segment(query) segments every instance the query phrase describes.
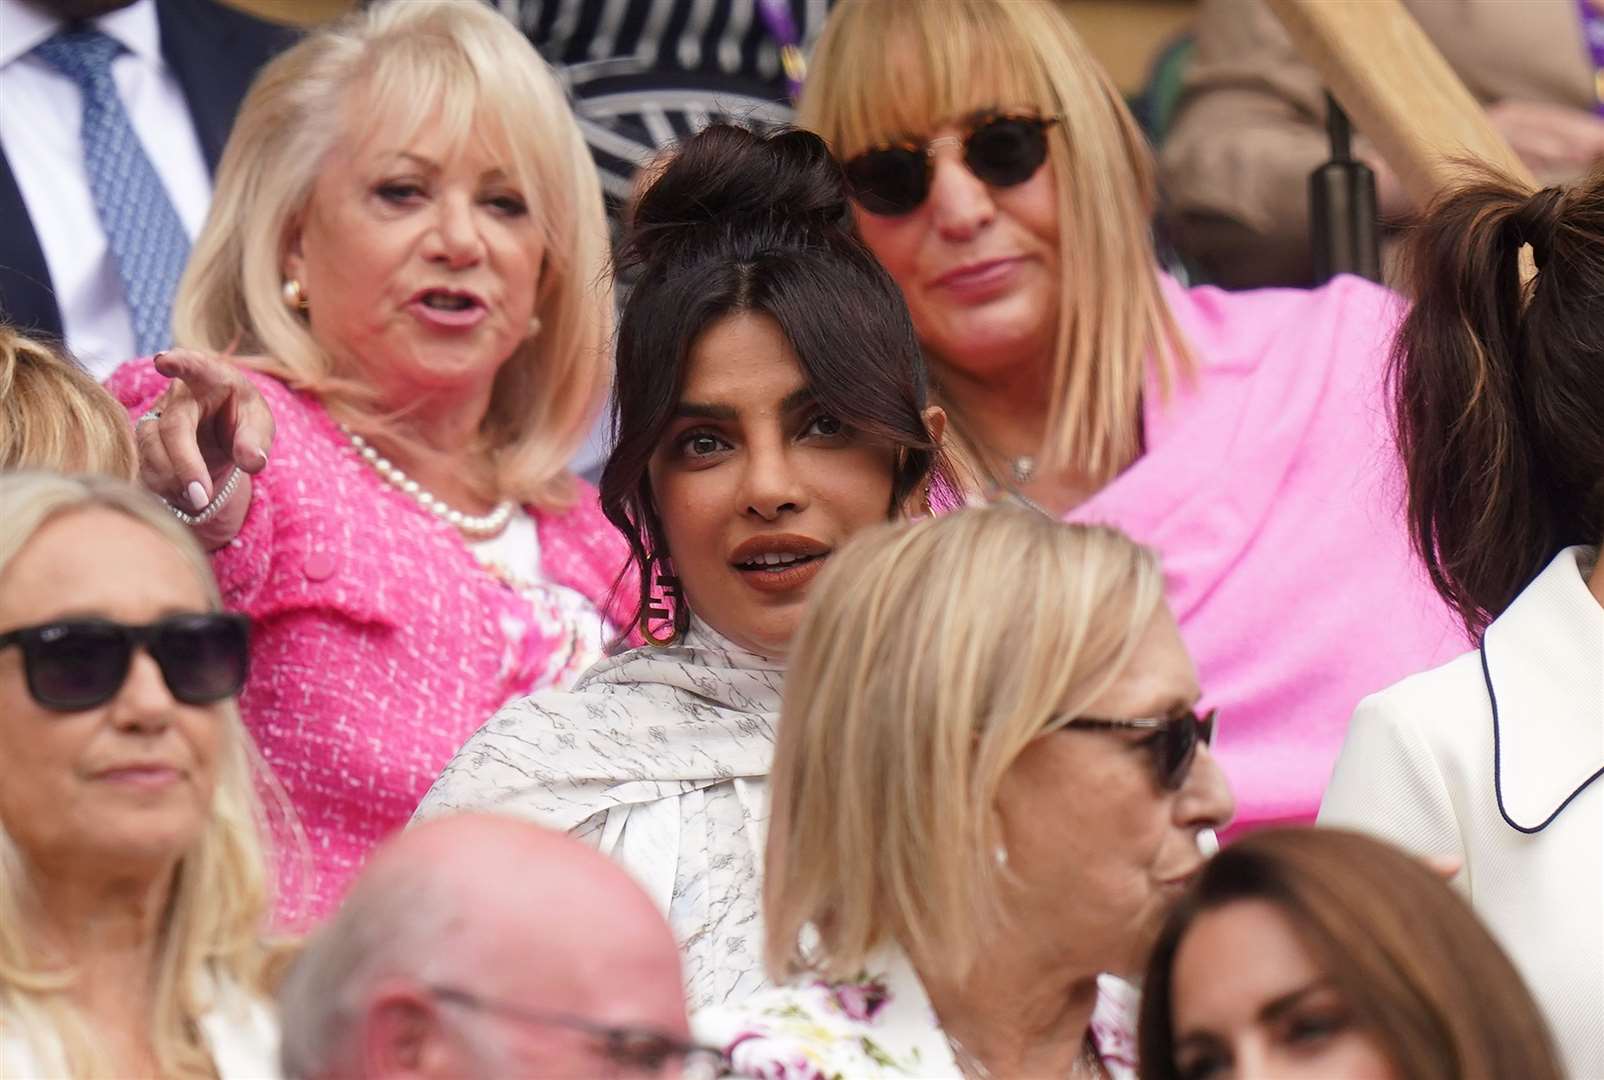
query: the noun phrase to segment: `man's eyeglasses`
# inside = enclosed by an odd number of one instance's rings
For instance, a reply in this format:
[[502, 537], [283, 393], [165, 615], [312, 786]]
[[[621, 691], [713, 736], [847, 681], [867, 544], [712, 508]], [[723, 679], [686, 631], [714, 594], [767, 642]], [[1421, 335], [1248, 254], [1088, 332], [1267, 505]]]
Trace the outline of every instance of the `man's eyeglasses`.
[[1027, 182], [1041, 167], [1047, 157], [1047, 128], [1061, 120], [1058, 116], [987, 115], [973, 122], [961, 137], [950, 136], [934, 139], [922, 145], [902, 144], [873, 148], [846, 161], [844, 170], [852, 196], [867, 211], [880, 216], [900, 216], [914, 211], [928, 196], [933, 170], [933, 149], [947, 142], [961, 145], [965, 165], [973, 175], [992, 187], [1011, 187]]
[[429, 992], [441, 1001], [520, 1023], [573, 1030], [594, 1038], [601, 1044], [601, 1053], [617, 1068], [641, 1074], [658, 1074], [679, 1061], [683, 1080], [710, 1080], [727, 1075], [726, 1058], [721, 1050], [684, 1040], [653, 1028], [604, 1024], [571, 1014], [533, 1010], [484, 998], [469, 991], [445, 985], [428, 985]]
[[70, 619], [19, 629], [0, 635], [0, 648], [16, 645], [21, 649], [26, 684], [33, 699], [47, 709], [64, 712], [84, 711], [105, 704], [117, 695], [126, 680], [134, 651], [143, 647], [156, 662], [173, 698], [188, 705], [207, 705], [238, 694], [244, 684], [248, 668], [249, 619], [241, 614], [215, 612], [172, 615], [147, 625], [130, 625], [103, 619]]
[[1160, 732], [1151, 742], [1157, 781], [1164, 790], [1177, 791], [1185, 781], [1199, 744], [1210, 744], [1214, 734], [1218, 710], [1210, 710], [1200, 718], [1194, 709], [1175, 716], [1154, 718], [1110, 719], [1076, 717], [1069, 721], [1064, 727], [1098, 730], [1154, 730]]

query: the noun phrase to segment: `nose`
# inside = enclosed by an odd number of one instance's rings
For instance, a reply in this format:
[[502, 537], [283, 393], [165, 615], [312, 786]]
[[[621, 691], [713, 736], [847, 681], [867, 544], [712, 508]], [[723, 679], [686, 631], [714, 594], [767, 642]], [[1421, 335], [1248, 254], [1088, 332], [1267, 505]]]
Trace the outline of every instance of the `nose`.
[[1226, 779], [1208, 745], [1199, 743], [1196, 754], [1175, 804], [1178, 825], [1187, 828], [1218, 828], [1227, 823], [1234, 814], [1235, 802]]
[[155, 660], [144, 649], [137, 649], [131, 658], [129, 671], [121, 689], [113, 700], [110, 715], [112, 722], [120, 729], [128, 732], [157, 733], [169, 726], [177, 705]]
[[470, 196], [448, 193], [439, 198], [435, 205], [435, 220], [427, 239], [426, 254], [430, 260], [453, 269], [463, 269], [476, 264], [484, 255], [484, 242], [478, 226], [476, 208]]
[[805, 509], [809, 502], [805, 487], [797, 473], [787, 447], [781, 446], [767, 447], [755, 446], [749, 451], [743, 476], [741, 499], [745, 514], [773, 523], [786, 513], [796, 513]]
[[989, 187], [969, 170], [962, 157], [962, 150], [955, 140], [932, 143], [932, 172], [928, 197], [935, 226], [941, 235], [950, 240], [960, 242], [972, 239], [994, 219], [996, 211]]

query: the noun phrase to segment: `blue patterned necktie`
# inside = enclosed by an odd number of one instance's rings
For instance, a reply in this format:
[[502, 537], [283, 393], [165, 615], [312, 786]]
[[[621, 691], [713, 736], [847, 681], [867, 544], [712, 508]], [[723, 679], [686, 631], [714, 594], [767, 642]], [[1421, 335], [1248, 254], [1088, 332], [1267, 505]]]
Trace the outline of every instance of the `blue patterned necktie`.
[[34, 53], [77, 84], [81, 91], [83, 115], [81, 135], [85, 165], [92, 197], [123, 285], [139, 353], [145, 356], [169, 345], [171, 310], [178, 282], [189, 253], [189, 241], [172, 202], [134, 130], [111, 74], [111, 64], [123, 48], [116, 40], [91, 27], [62, 31], [36, 47]]

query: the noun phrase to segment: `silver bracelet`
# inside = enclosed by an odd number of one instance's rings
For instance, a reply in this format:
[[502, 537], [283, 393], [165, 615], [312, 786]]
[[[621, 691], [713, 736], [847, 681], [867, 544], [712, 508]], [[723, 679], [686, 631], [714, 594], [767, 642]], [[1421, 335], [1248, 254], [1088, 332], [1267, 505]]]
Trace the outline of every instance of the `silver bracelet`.
[[207, 523], [218, 514], [234, 493], [243, 473], [236, 465], [208, 504], [196, 513], [191, 515], [168, 501], [167, 506], [171, 513], [184, 525], [194, 527]]
[[162, 409], [153, 407], [141, 415], [135, 422], [135, 429], [141, 424], [150, 420], [159, 420], [162, 415]]

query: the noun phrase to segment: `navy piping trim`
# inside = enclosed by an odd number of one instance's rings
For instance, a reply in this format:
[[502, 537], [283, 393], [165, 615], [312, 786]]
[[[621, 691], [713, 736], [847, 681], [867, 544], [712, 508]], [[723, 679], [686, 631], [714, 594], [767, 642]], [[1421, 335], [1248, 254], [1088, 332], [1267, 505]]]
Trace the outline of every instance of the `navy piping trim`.
[[1478, 647], [1486, 687], [1491, 704], [1494, 747], [1494, 774], [1495, 794], [1500, 815], [1510, 827], [1524, 834], [1535, 834], [1545, 829], [1584, 791], [1604, 774], [1604, 765], [1576, 788], [1549, 816], [1536, 826], [1523, 826], [1512, 819], [1505, 807], [1502, 790], [1501, 769], [1500, 712], [1489, 667], [1484, 636]]

